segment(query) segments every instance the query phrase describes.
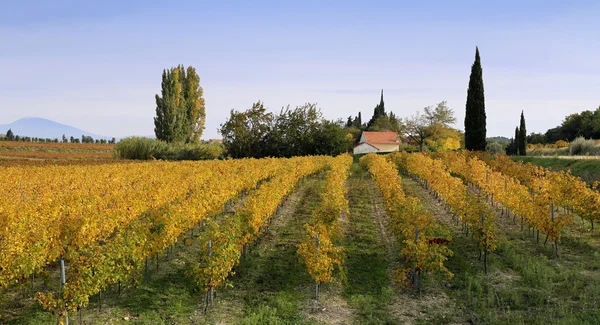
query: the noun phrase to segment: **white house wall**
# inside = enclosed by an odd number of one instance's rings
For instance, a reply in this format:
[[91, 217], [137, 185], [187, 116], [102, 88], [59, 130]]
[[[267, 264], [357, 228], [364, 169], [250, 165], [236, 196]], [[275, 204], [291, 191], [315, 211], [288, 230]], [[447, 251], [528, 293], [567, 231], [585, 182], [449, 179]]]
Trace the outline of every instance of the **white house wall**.
[[354, 148], [353, 153], [356, 154], [362, 154], [378, 152], [379, 150], [376, 148], [366, 143], [362, 143]]

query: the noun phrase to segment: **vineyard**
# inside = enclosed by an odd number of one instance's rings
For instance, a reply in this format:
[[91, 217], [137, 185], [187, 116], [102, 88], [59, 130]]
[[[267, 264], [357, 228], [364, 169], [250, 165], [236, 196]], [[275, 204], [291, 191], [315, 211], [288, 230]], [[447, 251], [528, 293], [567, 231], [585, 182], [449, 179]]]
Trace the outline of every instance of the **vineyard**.
[[118, 161], [113, 160], [114, 154], [113, 150], [115, 146], [111, 144], [71, 143], [61, 143], [47, 142], [43, 143], [33, 142], [9, 141], [0, 141], [0, 166], [36, 166], [57, 165], [100, 164], [113, 163]]
[[574, 175], [516, 162], [504, 156], [453, 152], [449, 153], [366, 155], [357, 163], [348, 155], [181, 162], [82, 163], [65, 165], [10, 165], [0, 167], [0, 324], [8, 324], [298, 324], [600, 324], [600, 230], [600, 193]]

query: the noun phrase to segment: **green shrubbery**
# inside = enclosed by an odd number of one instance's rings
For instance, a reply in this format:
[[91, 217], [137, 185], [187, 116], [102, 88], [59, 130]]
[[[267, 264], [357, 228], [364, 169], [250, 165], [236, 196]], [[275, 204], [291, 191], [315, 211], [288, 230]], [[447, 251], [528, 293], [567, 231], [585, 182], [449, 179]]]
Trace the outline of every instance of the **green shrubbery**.
[[595, 141], [591, 139], [586, 140], [584, 137], [578, 137], [569, 144], [569, 154], [573, 156], [574, 155], [593, 155], [597, 153], [597, 151], [595, 148]]
[[487, 151], [493, 154], [504, 154], [506, 150], [506, 144], [504, 144], [494, 141], [488, 141], [486, 147], [486, 151]]
[[125, 159], [148, 160], [156, 159], [167, 160], [197, 160], [216, 159], [222, 157], [223, 153], [222, 145], [218, 143], [200, 144], [168, 143], [155, 139], [140, 137], [133, 137], [123, 139], [115, 146], [115, 157], [118, 159]]

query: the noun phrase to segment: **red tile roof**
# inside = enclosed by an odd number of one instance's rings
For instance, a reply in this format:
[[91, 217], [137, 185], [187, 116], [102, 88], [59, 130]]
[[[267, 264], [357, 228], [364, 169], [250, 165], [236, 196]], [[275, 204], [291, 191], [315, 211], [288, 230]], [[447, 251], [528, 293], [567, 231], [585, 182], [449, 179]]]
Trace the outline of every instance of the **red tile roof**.
[[399, 144], [399, 138], [397, 133], [392, 131], [374, 132], [369, 132], [365, 131], [363, 134], [367, 143], [374, 145], [375, 144]]

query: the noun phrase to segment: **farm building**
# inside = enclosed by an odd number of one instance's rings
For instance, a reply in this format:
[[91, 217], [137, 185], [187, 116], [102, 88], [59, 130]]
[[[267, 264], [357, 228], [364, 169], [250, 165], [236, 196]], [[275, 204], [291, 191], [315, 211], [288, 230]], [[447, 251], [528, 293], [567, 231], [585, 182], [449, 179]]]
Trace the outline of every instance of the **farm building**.
[[391, 131], [373, 132], [369, 132], [365, 131], [362, 134], [358, 144], [354, 147], [353, 152], [355, 154], [361, 154], [375, 152], [390, 152], [399, 151], [399, 147], [401, 142], [399, 135], [395, 132]]

